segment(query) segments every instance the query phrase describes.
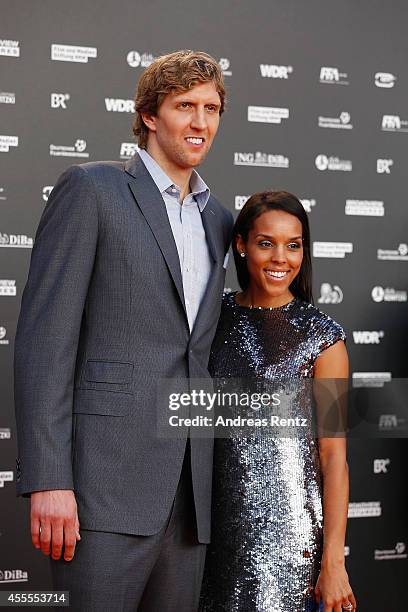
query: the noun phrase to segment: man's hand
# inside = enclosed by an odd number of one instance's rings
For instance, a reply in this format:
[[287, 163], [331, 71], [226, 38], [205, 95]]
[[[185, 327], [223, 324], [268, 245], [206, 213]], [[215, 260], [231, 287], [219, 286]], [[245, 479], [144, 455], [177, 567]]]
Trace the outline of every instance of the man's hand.
[[37, 548], [41, 548], [42, 552], [47, 555], [51, 554], [52, 558], [56, 560], [60, 558], [64, 546], [64, 561], [71, 561], [74, 555], [76, 542], [80, 540], [79, 527], [76, 499], [73, 490], [51, 490], [31, 493], [31, 533], [33, 545]]

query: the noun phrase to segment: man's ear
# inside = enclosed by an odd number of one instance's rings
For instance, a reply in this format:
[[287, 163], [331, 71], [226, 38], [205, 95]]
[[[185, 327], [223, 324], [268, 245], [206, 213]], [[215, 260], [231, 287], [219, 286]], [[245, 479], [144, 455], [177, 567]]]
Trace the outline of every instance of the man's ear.
[[141, 117], [143, 121], [148, 128], [153, 131], [156, 131], [156, 116], [146, 113], [141, 113]]

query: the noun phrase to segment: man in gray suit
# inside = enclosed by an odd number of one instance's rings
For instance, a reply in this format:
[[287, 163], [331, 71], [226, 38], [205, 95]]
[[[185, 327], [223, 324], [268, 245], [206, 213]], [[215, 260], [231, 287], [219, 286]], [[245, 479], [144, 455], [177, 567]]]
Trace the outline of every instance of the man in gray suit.
[[209, 353], [218, 320], [233, 216], [217, 202], [195, 169], [210, 149], [224, 106], [225, 93], [221, 71], [214, 59], [202, 52], [181, 51], [159, 58], [144, 72], [138, 84], [134, 130], [141, 150], [128, 163], [102, 162], [73, 166], [64, 172], [53, 189], [37, 230], [28, 279], [23, 295], [15, 345], [15, 394], [19, 455], [17, 462], [17, 494], [31, 496], [31, 529], [33, 544], [50, 557], [55, 588], [70, 590], [72, 610], [194, 611], [197, 607], [206, 547], [210, 537], [212, 442], [198, 437], [171, 439], [156, 435], [157, 379], [206, 378]]

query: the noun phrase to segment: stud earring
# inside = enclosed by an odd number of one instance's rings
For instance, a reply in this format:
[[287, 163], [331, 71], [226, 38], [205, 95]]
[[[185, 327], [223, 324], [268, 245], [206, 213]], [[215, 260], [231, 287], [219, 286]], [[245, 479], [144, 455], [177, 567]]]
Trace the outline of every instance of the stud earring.
[[241, 257], [245, 257], [245, 252], [241, 252], [240, 255]]

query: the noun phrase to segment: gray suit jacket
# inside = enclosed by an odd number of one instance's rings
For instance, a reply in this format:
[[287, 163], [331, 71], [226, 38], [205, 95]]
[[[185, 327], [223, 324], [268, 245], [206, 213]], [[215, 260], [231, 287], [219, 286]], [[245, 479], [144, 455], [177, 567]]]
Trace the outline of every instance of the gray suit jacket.
[[[52, 192], [37, 230], [28, 279], [23, 295], [15, 343], [15, 400], [19, 453], [17, 464], [17, 494], [24, 495], [37, 490], [74, 489], [77, 498], [81, 528], [142, 535], [155, 534], [164, 524], [174, 497], [182, 465], [186, 439], [172, 440], [158, 437], [156, 431], [156, 381], [161, 378], [208, 377], [207, 362], [220, 311], [225, 272], [223, 262], [231, 239], [232, 215], [211, 196], [201, 215], [213, 262], [212, 274], [193, 329], [190, 335], [185, 307], [178, 255], [162, 196], [138, 155], [126, 163], [98, 162], [70, 167], [59, 179]], [[212, 441], [192, 437], [191, 442], [191, 462], [199, 541], [209, 542], [212, 459]]]

